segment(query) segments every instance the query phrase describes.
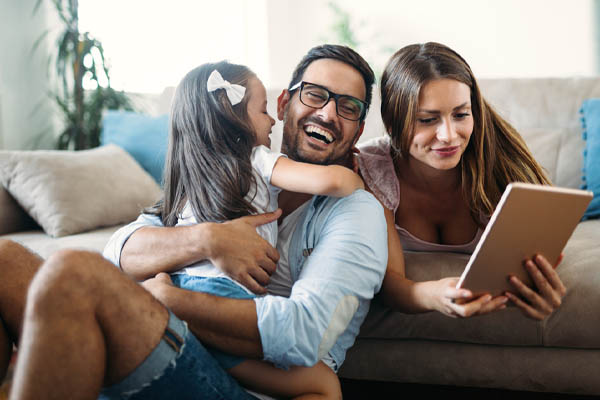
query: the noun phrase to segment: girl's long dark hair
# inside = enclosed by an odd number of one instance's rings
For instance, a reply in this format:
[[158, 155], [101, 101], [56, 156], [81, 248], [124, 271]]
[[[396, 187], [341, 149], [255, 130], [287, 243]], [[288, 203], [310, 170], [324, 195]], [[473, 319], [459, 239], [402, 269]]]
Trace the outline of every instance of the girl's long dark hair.
[[217, 70], [225, 80], [248, 88], [248, 80], [256, 76], [247, 67], [223, 62], [204, 64], [189, 72], [177, 87], [171, 107], [169, 141], [164, 173], [164, 197], [154, 206], [144, 211], [159, 216], [165, 226], [174, 226], [188, 201], [198, 222], [221, 222], [254, 213], [255, 209], [245, 196], [257, 184], [252, 173], [250, 155], [256, 141], [254, 131], [247, 113], [247, 105], [250, 94], [247, 88], [242, 102], [232, 106], [223, 88], [208, 93], [207, 80], [212, 71]]

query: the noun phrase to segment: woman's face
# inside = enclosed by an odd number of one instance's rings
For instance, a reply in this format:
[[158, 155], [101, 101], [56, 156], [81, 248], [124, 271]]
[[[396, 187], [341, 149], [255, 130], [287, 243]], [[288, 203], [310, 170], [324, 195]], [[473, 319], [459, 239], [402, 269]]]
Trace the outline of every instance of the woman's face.
[[270, 148], [270, 136], [272, 127], [275, 123], [275, 120], [267, 113], [267, 99], [265, 87], [259, 79], [255, 77], [251, 77], [248, 82], [248, 92], [251, 94], [247, 104], [247, 110], [248, 116], [253, 127], [254, 128], [257, 141], [256, 145], [264, 145]]
[[469, 86], [456, 80], [443, 78], [429, 81], [422, 86], [419, 97], [414, 133], [409, 152], [412, 157], [425, 164], [437, 170], [449, 170], [457, 166], [467, 146], [473, 130], [474, 123], [471, 110], [471, 94]]

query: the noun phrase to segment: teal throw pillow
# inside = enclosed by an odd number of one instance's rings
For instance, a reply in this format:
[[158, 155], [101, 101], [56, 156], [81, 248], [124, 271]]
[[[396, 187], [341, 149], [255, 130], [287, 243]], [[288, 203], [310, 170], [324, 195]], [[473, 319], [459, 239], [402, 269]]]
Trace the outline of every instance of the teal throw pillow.
[[130, 111], [108, 111], [104, 114], [101, 141], [101, 145], [114, 144], [124, 149], [157, 181], [161, 185], [168, 140], [168, 114], [155, 117]]
[[600, 98], [585, 100], [580, 111], [582, 115], [583, 133], [583, 137], [586, 142], [584, 153], [583, 182], [582, 188], [594, 192], [594, 197], [584, 215], [583, 219], [600, 218]]

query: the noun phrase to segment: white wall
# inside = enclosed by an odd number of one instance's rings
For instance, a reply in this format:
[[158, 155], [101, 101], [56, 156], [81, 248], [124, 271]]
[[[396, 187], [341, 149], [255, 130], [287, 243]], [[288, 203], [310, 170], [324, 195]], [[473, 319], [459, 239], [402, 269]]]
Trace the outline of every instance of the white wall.
[[[598, 70], [595, 53], [594, 0], [453, 0], [401, 0], [336, 0], [339, 7], [352, 13], [352, 26], [359, 41], [358, 51], [367, 59], [378, 75], [391, 54], [402, 46], [416, 42], [437, 41], [447, 44], [464, 56], [479, 77], [533, 77], [595, 75]], [[335, 40], [331, 27], [336, 18], [324, 0], [221, 0], [215, 12], [210, 11], [211, 1], [187, 3], [182, 0], [177, 1], [178, 6], [194, 11], [182, 16], [177, 7], [169, 5], [164, 12], [155, 11], [155, 7], [166, 7], [161, 0], [147, 0], [133, 12], [122, 13], [126, 3], [106, 0], [86, 28], [103, 41], [113, 66], [123, 63], [135, 66], [136, 76], [146, 82], [157, 81], [151, 70], [155, 54], [170, 61], [164, 66], [174, 78], [166, 84], [175, 84], [191, 66], [207, 61], [195, 57], [205, 48], [214, 49], [220, 59], [234, 53], [242, 59], [231, 57], [232, 61], [246, 63], [258, 73], [270, 90], [277, 92], [286, 86], [297, 63], [311, 46]], [[46, 57], [43, 51], [31, 55], [30, 48], [54, 16], [54, 10], [42, 11], [34, 18], [31, 13], [35, 0], [0, 0], [0, 149], [31, 148], [37, 135], [45, 131], [57, 131], [52, 115], [52, 102], [47, 98]], [[208, 35], [196, 32], [207, 17], [223, 21]], [[99, 33], [100, 27], [108, 27], [108, 33], [123, 25], [130, 34], [113, 38]], [[191, 37], [196, 45], [174, 52], [175, 44], [183, 37]], [[120, 90], [119, 83], [135, 79], [120, 76], [115, 67], [113, 85]], [[240, 7], [244, 12], [223, 16], [222, 8]], [[97, 0], [80, 0], [82, 9], [99, 6]], [[119, 54], [135, 54], [134, 59], [123, 60]], [[49, 133], [40, 147], [51, 146]], [[91, 14], [82, 12], [82, 21]], [[247, 15], [241, 23], [239, 15]], [[269, 104], [270, 111], [276, 104]]]
[[[435, 41], [448, 45], [461, 54], [469, 63], [478, 77], [536, 77], [585, 76], [594, 75], [597, 70], [595, 54], [594, 9], [593, 0], [568, 1], [564, 0], [422, 0], [418, 1], [358, 0], [338, 0], [337, 4], [352, 15], [353, 27], [360, 44], [358, 50], [371, 64], [375, 71], [380, 73], [392, 52], [411, 43]], [[273, 88], [286, 86], [296, 63], [310, 47], [335, 38], [331, 29], [334, 15], [324, 1], [316, 0], [293, 1], [267, 0], [268, 8], [270, 56], [270, 75], [268, 81]]]
[[24, 149], [36, 147], [51, 147], [54, 133], [54, 125], [52, 101], [48, 97], [49, 86], [47, 82], [47, 55], [44, 47], [32, 53], [32, 45], [44, 31], [47, 24], [47, 14], [44, 5], [36, 15], [32, 16], [35, 0], [0, 0], [0, 52], [1, 56], [0, 71], [0, 149]]

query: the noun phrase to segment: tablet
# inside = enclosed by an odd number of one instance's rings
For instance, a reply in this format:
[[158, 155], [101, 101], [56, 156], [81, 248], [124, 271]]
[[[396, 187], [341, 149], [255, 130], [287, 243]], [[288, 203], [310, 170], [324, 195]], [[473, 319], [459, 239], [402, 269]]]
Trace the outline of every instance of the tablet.
[[470, 289], [475, 296], [484, 293], [489, 293], [495, 296], [515, 289], [508, 281], [507, 277], [512, 274], [519, 278], [522, 282], [531, 287], [533, 283], [523, 265], [523, 261], [531, 258], [536, 254], [544, 255], [552, 265], [555, 265], [562, 251], [593, 197], [593, 193], [588, 191], [522, 183], [511, 183], [507, 187], [490, 220], [456, 287]]

